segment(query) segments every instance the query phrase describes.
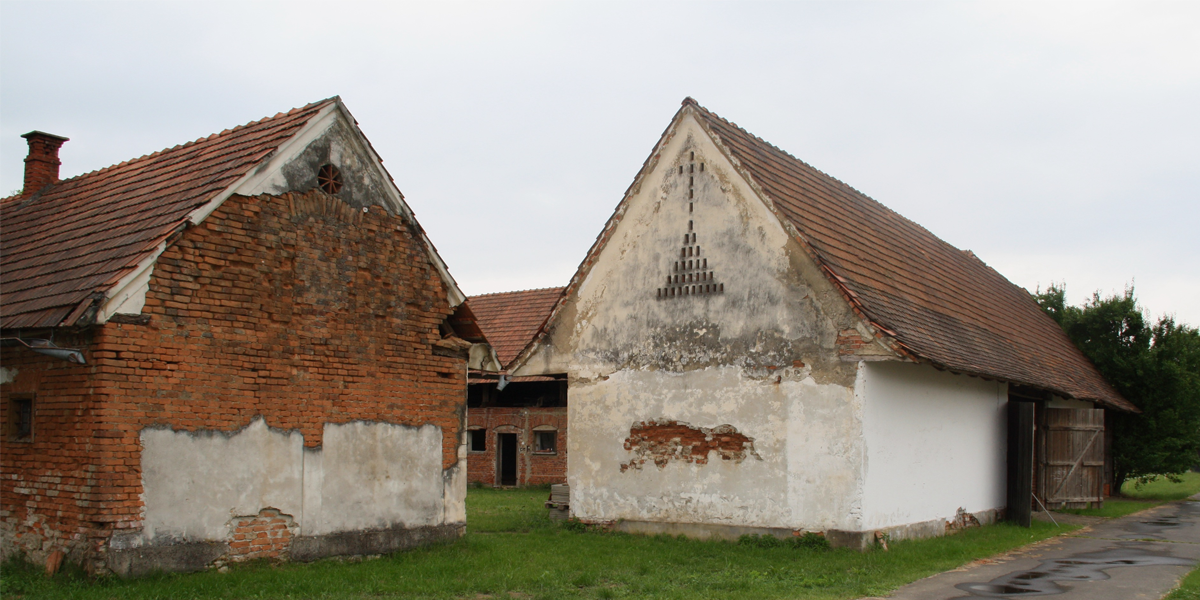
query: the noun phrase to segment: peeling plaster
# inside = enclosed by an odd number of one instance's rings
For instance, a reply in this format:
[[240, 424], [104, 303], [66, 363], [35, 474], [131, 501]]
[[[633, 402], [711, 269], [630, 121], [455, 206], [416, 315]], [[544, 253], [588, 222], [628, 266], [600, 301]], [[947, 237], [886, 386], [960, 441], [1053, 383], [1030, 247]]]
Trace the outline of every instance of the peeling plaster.
[[[336, 196], [356, 209], [380, 205], [390, 214], [402, 216], [422, 241], [429, 257], [445, 283], [448, 302], [453, 309], [466, 299], [432, 244], [416, 222], [411, 210], [349, 113], [339, 101], [331, 104], [312, 117], [303, 128], [251, 171], [188, 216], [191, 225], [198, 225], [234, 194], [249, 196], [307, 191], [315, 187], [317, 170], [324, 164], [333, 164], [341, 171], [344, 187]], [[111, 288], [96, 317], [96, 323], [103, 323], [116, 314], [139, 314], [143, 307], [154, 265], [168, 244], [164, 240], [157, 248]]]
[[392, 214], [402, 213], [399, 207], [390, 197], [389, 189], [392, 185], [390, 181], [385, 180], [374, 164], [357, 131], [343, 119], [336, 119], [296, 156], [280, 167], [277, 177], [263, 187], [263, 193], [280, 194], [288, 191], [305, 192], [317, 186], [317, 172], [322, 165], [333, 164], [340, 170], [343, 183], [342, 189], [336, 196], [351, 206], [359, 209], [371, 206], [381, 206]]
[[681, 461], [698, 464], [707, 464], [711, 453], [715, 453], [721, 459], [740, 463], [748, 457], [763, 460], [755, 450], [753, 439], [737, 431], [736, 427], [726, 424], [711, 428], [693, 426], [687, 423], [670, 420], [656, 421], [652, 420], [635, 423], [630, 429], [630, 433], [624, 444], [625, 449], [635, 456], [627, 463], [621, 465], [621, 472], [631, 469], [640, 469], [648, 459], [661, 469], [672, 461]]
[[[513, 375], [567, 373], [571, 393], [568, 480], [573, 514], [586, 520], [689, 524], [848, 532], [954, 519], [958, 508], [988, 510], [996, 505], [942, 485], [957, 472], [937, 472], [884, 460], [889, 448], [877, 427], [868, 432], [863, 421], [896, 396], [895, 382], [872, 376], [867, 361], [898, 370], [909, 383], [899, 396], [975, 397], [974, 383], [935, 377], [929, 367], [908, 363], [875, 337], [874, 327], [860, 318], [807, 252], [794, 227], [783, 222], [685, 110], [610, 220], [598, 249], [588, 257], [540, 339], [518, 359]], [[696, 459], [685, 434], [647, 444], [638, 431], [650, 424], [716, 424], [751, 441], [754, 459], [726, 460]], [[908, 478], [910, 486], [939, 485], [936, 515], [914, 511], [889, 500], [886, 488], [897, 478]], [[990, 413], [964, 427], [987, 430], [988, 435], [967, 445], [990, 448], [982, 459], [973, 453], [956, 466], [980, 469], [990, 491], [999, 480], [993, 466], [995, 422]], [[724, 292], [663, 296], [662, 288], [694, 283], [696, 259], [708, 271], [699, 282], [722, 282]], [[909, 414], [905, 423], [926, 420], [948, 428], [953, 423], [925, 409]], [[839, 353], [839, 334], [855, 331], [853, 354]], [[991, 386], [991, 402], [1003, 401], [1003, 391]], [[648, 459], [658, 468], [638, 468]], [[674, 279], [692, 272], [694, 280]]]
[[[840, 360], [836, 345], [839, 331], [858, 328], [860, 320], [795, 239], [726, 160], [708, 136], [688, 116], [660, 154], [659, 162], [622, 206], [612, 235], [553, 319], [541, 344], [532, 349], [515, 375], [567, 372], [571, 396], [568, 476], [573, 514], [585, 519], [712, 524], [818, 530], [855, 528], [860, 524], [863, 452], [861, 400], [854, 395], [858, 364]], [[624, 443], [638, 423], [668, 421], [696, 424], [723, 424], [752, 441], [754, 458], [742, 460], [669, 460], [653, 469], [634, 469]], [[724, 286], [724, 293], [664, 298], [658, 292], [676, 272], [675, 262], [699, 259]]]

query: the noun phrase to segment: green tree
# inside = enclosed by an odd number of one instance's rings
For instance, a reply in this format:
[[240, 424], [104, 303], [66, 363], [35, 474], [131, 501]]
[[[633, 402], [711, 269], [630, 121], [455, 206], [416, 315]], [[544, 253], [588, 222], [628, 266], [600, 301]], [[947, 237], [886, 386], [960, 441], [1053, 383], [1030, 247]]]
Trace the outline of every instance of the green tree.
[[1039, 291], [1035, 297], [1045, 312], [1060, 324], [1074, 342], [1118, 391], [1141, 410], [1141, 414], [1109, 412], [1110, 424], [1114, 430], [1113, 453], [1116, 482], [1132, 478], [1144, 480], [1155, 475], [1177, 476], [1196, 464], [1200, 445], [1200, 331], [1185, 324], [1177, 324], [1172, 317], [1163, 317], [1151, 326], [1137, 304], [1132, 286], [1122, 294], [1103, 298], [1097, 292], [1081, 306], [1066, 305], [1065, 286], [1052, 285], [1044, 292]]

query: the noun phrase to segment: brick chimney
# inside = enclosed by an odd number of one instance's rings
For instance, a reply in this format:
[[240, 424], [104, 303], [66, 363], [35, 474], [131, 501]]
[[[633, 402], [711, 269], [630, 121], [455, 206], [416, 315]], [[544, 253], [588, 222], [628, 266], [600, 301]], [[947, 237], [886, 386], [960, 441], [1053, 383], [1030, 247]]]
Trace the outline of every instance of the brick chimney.
[[59, 149], [68, 138], [55, 135], [36, 130], [20, 136], [28, 140], [29, 152], [25, 162], [25, 172], [22, 196], [29, 196], [39, 191], [47, 185], [57, 182], [59, 178], [59, 167], [61, 163], [58, 156]]

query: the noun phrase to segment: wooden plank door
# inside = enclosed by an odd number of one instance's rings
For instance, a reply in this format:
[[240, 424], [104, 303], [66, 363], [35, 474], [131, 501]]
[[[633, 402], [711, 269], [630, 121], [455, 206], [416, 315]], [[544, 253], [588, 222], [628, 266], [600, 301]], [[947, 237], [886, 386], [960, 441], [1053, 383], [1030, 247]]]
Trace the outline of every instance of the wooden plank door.
[[1104, 409], [1079, 409], [1043, 408], [1040, 421], [1039, 476], [1038, 489], [1047, 508], [1086, 508], [1090, 502], [1097, 507], [1102, 506], [1105, 462], [1104, 445]]

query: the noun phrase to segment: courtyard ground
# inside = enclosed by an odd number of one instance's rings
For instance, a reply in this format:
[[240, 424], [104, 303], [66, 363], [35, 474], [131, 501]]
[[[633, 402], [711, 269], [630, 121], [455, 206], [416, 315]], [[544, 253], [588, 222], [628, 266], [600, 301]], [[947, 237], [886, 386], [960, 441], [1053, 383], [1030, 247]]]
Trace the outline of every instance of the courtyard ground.
[[[1200, 491], [1200, 475], [1190, 473], [1177, 483], [1162, 478], [1142, 487], [1126, 484], [1122, 491], [1126, 498], [1106, 501], [1104, 509], [1035, 515], [1044, 523], [1056, 519], [1086, 526], [1073, 532], [930, 577], [902, 587], [888, 596], [888, 600], [946, 600], [973, 597], [1004, 598], [1050, 595], [1062, 600], [1157, 600], [1169, 594], [1169, 600], [1200, 600], [1200, 575], [1194, 570], [1200, 555], [1200, 495], [1187, 497]], [[1102, 513], [1114, 504], [1129, 514], [1107, 519]], [[1141, 509], [1136, 512], [1125, 510], [1130, 506]]]
[[307, 564], [252, 563], [235, 566], [226, 573], [165, 574], [136, 580], [91, 579], [70, 567], [48, 580], [37, 567], [9, 561], [0, 575], [0, 598], [100, 599], [303, 598], [307, 599], [384, 598], [476, 599], [489, 598], [649, 598], [682, 599], [791, 598], [850, 599], [883, 594], [915, 580], [1059, 534], [1065, 530], [1039, 521], [1031, 530], [1000, 523], [937, 539], [893, 543], [889, 551], [854, 552], [779, 544], [758, 538], [737, 543], [584, 531], [552, 524], [543, 505], [549, 491], [544, 488], [497, 490], [482, 488], [468, 492], [468, 534], [454, 543], [359, 561], [326, 560]]

